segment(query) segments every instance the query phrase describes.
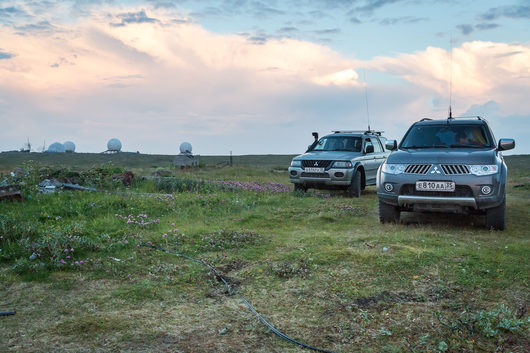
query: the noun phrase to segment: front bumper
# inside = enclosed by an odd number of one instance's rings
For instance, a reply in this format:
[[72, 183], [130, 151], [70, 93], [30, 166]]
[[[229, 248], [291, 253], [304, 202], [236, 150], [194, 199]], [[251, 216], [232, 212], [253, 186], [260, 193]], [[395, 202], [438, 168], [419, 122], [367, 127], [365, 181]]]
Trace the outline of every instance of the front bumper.
[[[483, 210], [497, 206], [504, 200], [505, 187], [501, 173], [485, 176], [476, 176], [471, 174], [459, 175], [438, 175], [432, 176], [428, 174], [423, 175], [407, 174], [385, 174], [380, 169], [377, 176], [377, 192], [379, 200], [394, 206], [398, 206], [404, 210], [422, 211], [453, 212], [459, 213], [461, 212]], [[416, 181], [454, 181], [455, 187], [455, 192], [431, 192], [419, 191], [415, 190]], [[486, 185], [490, 186], [493, 191], [486, 195], [482, 193], [481, 188]], [[385, 190], [386, 184], [392, 184], [392, 191]]]
[[303, 185], [307, 187], [322, 188], [331, 187], [345, 187], [350, 185], [353, 176], [354, 168], [330, 168], [321, 173], [307, 173], [302, 167], [289, 167], [288, 172], [289, 172], [290, 182]]

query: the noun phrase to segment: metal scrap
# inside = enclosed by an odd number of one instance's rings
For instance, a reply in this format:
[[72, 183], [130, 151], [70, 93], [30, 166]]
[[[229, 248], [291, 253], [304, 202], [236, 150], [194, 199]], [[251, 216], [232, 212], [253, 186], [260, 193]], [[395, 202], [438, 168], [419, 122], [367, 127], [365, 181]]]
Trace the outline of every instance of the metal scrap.
[[43, 193], [53, 193], [60, 189], [65, 189], [85, 191], [97, 191], [97, 189], [92, 187], [87, 187], [76, 184], [67, 183], [63, 183], [55, 179], [49, 180], [51, 179], [46, 179], [41, 182], [38, 185], [39, 190]]

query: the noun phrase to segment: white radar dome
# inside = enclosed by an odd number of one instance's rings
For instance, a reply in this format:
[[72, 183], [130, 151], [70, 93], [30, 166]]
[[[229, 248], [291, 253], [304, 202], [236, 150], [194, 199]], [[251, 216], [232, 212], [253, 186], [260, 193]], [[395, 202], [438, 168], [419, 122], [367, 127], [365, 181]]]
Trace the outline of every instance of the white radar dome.
[[187, 153], [191, 154], [192, 150], [192, 146], [191, 143], [187, 142], [182, 142], [180, 146], [180, 152], [183, 153]]
[[75, 144], [71, 141], [66, 141], [64, 144], [65, 152], [69, 152], [71, 153], [75, 152], [75, 148], [76, 148]]
[[63, 144], [58, 142], [54, 142], [48, 147], [47, 152], [59, 153], [63, 153], [65, 152], [65, 148]]
[[119, 139], [115, 138], [113, 138], [109, 140], [107, 144], [107, 149], [110, 151], [114, 151], [118, 152], [121, 150], [122, 146], [122, 145]]

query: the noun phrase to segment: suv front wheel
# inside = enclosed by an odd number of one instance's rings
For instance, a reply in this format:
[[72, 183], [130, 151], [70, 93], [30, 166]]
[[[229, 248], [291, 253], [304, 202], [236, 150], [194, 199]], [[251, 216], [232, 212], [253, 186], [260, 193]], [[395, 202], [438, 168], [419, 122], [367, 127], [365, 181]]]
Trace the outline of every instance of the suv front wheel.
[[381, 223], [398, 223], [400, 218], [400, 211], [398, 207], [384, 203], [380, 199], [378, 203], [379, 213], [379, 219]]
[[347, 190], [348, 195], [351, 197], [359, 198], [361, 194], [361, 190], [362, 186], [361, 179], [362, 178], [360, 170], [356, 170], [351, 183]]
[[506, 211], [505, 213], [506, 205], [506, 199], [505, 196], [501, 204], [493, 208], [486, 210], [486, 220], [485, 224], [487, 229], [504, 230], [506, 225]]
[[299, 192], [297, 191], [305, 192], [307, 191], [307, 187], [305, 185], [296, 183], [294, 185], [294, 192]]

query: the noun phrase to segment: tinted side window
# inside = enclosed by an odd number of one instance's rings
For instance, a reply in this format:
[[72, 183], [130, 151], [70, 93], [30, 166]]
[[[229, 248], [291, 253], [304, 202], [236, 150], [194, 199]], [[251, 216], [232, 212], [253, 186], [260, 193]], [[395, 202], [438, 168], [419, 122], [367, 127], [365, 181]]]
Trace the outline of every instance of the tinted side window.
[[[366, 139], [365, 140], [364, 147], [364, 151], [366, 151], [368, 146], [373, 145], [370, 139], [368, 138]], [[375, 152], [375, 147], [374, 150]]]

